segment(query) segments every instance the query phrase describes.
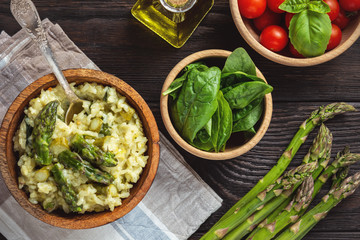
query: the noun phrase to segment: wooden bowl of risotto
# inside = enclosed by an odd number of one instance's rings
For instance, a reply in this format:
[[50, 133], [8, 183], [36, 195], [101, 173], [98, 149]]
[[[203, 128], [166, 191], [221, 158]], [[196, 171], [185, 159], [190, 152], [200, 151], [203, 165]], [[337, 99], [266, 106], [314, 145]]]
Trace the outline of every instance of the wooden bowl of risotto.
[[[302, 67], [312, 66], [324, 63], [333, 59], [340, 55], [353, 45], [360, 36], [360, 14], [358, 14], [353, 18], [351, 18], [349, 24], [342, 30], [342, 37], [339, 45], [331, 50], [327, 51], [323, 54], [315, 57], [303, 58], [305, 57], [295, 57], [291, 52], [289, 45], [279, 52], [272, 51], [263, 46], [260, 42], [260, 36], [261, 32], [254, 26], [253, 19], [248, 19], [241, 15], [239, 9], [238, 0], [229, 0], [230, 8], [233, 20], [239, 32], [245, 41], [256, 51], [263, 56], [272, 61], [281, 64], [289, 66]], [[287, 30], [284, 23], [285, 13], [282, 13], [280, 26]]]
[[[194, 146], [184, 139], [175, 128], [170, 112], [170, 96], [162, 94], [160, 99], [160, 107], [162, 119], [165, 126], [170, 135], [174, 140], [178, 144], [185, 150], [198, 157], [210, 160], [226, 160], [234, 158], [244, 154], [252, 149], [262, 138], [265, 134], [270, 124], [273, 109], [271, 93], [267, 93], [263, 98], [263, 108], [258, 121], [254, 127], [256, 131], [251, 137], [245, 139], [243, 133], [236, 132], [231, 135], [227, 142], [224, 150], [217, 152], [200, 149]], [[190, 55], [179, 62], [169, 73], [162, 87], [162, 93], [166, 91], [174, 80], [181, 75], [185, 67], [192, 63], [201, 62], [205, 63], [208, 67], [215, 66], [220, 67], [224, 66], [225, 60], [230, 56], [231, 52], [229, 51], [217, 49], [210, 49], [197, 52]], [[257, 67], [256, 70], [256, 76], [266, 83], [266, 79]]]
[[[152, 112], [141, 96], [130, 86], [115, 76], [100, 71], [85, 69], [72, 69], [64, 71], [64, 75], [70, 83], [74, 83], [77, 93], [91, 99], [88, 109], [80, 119], [81, 113], [74, 117], [74, 121], [68, 125], [59, 120], [62, 108], [58, 108], [55, 128], [52, 141], [49, 150], [52, 148], [55, 137], [60, 136], [65, 140], [74, 132], [83, 134], [88, 142], [95, 144], [99, 148], [106, 146], [106, 153], [110, 152], [117, 162], [116, 167], [98, 166], [99, 171], [112, 175], [111, 184], [93, 183], [88, 174], [83, 175], [81, 171], [62, 169], [63, 176], [68, 177], [67, 181], [76, 193], [76, 201], [72, 202], [79, 207], [77, 212], [71, 211], [70, 204], [65, 200], [61, 200], [61, 191], [57, 189], [59, 182], [54, 181], [55, 177], [52, 167], [49, 175], [42, 179], [38, 177], [39, 170], [49, 169], [49, 166], [37, 167], [31, 159], [32, 154], [27, 154], [28, 147], [34, 145], [35, 140], [29, 146], [27, 140], [21, 142], [21, 124], [28, 127], [25, 117], [30, 119], [37, 106], [47, 99], [56, 98], [57, 82], [53, 74], [46, 75], [32, 83], [19, 94], [9, 108], [3, 120], [0, 132], [0, 166], [2, 177], [10, 192], [20, 205], [33, 216], [48, 224], [59, 227], [73, 229], [83, 229], [97, 227], [111, 222], [123, 216], [132, 210], [142, 199], [150, 188], [156, 174], [159, 161], [159, 132]], [[110, 126], [107, 133], [93, 127], [99, 121], [107, 121]], [[123, 131], [127, 131], [122, 149], [117, 145], [111, 145], [122, 137], [119, 132], [119, 127]], [[107, 114], [107, 108], [114, 112], [94, 121], [96, 114]], [[131, 164], [132, 169], [137, 169], [135, 173], [129, 170], [125, 175], [117, 174], [122, 170], [126, 171]], [[57, 160], [61, 163], [59, 155], [53, 151], [53, 165]], [[130, 144], [126, 145], [125, 141], [137, 143], [139, 150]], [[96, 104], [101, 104], [105, 101], [105, 108], [97, 109]], [[90, 136], [94, 131], [98, 131], [98, 138]], [[116, 203], [111, 205], [104, 203], [109, 199]], [[97, 203], [92, 205], [91, 199], [96, 199]], [[33, 187], [34, 180], [38, 187]], [[34, 171], [33, 175], [29, 175], [30, 171]], [[93, 191], [89, 193], [87, 186]], [[128, 188], [123, 187], [124, 181]], [[88, 124], [89, 129], [83, 127]], [[61, 126], [68, 130], [61, 130]], [[35, 181], [44, 181], [39, 184]], [[39, 192], [34, 193], [34, 188]], [[94, 100], [90, 97], [94, 94]], [[137, 152], [136, 156], [131, 152]], [[68, 146], [65, 144], [65, 151]], [[94, 194], [88, 198], [89, 194]]]

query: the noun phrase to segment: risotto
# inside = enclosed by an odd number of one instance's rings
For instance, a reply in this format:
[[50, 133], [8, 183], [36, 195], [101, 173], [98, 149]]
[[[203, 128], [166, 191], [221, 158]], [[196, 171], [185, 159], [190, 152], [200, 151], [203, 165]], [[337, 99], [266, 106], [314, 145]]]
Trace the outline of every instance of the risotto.
[[[57, 209], [62, 209], [67, 213], [73, 211], [64, 189], [55, 177], [53, 165], [60, 166], [62, 176], [75, 194], [72, 199], [79, 208], [77, 212], [113, 210], [117, 206], [121, 205], [122, 199], [128, 197], [133, 184], [137, 182], [148, 158], [146, 154], [147, 146], [147, 139], [144, 133], [141, 121], [134, 109], [126, 102], [126, 98], [118, 93], [115, 88], [92, 83], [85, 83], [77, 86], [72, 85], [76, 94], [86, 101], [83, 105], [84, 109], [81, 113], [74, 115], [73, 121], [68, 125], [64, 123], [64, 117], [67, 107], [64, 101], [65, 97], [63, 90], [60, 86], [42, 91], [39, 97], [31, 100], [25, 111], [25, 116], [14, 137], [14, 148], [19, 154], [18, 165], [20, 169], [19, 180], [19, 188], [24, 189], [28, 194], [30, 203], [41, 204], [45, 210], [50, 211]], [[56, 112], [56, 119], [48, 148], [52, 160], [49, 165], [39, 165], [34, 154], [34, 126], [38, 115], [46, 105], [55, 100], [59, 102]], [[80, 136], [90, 150], [96, 149], [117, 161], [115, 166], [97, 165], [84, 160], [84, 168], [78, 169], [71, 167], [60, 160], [64, 152], [73, 152], [73, 136]], [[94, 181], [87, 169], [93, 169], [110, 177], [108, 184]], [[81, 160], [82, 154], [74, 153]]]

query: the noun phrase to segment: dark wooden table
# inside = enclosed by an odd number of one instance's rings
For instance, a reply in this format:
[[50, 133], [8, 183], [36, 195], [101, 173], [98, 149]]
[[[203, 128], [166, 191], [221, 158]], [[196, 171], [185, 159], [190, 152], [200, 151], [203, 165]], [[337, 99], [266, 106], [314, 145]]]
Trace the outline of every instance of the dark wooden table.
[[[176, 147], [187, 161], [212, 188], [224, 199], [222, 207], [207, 220], [190, 239], [198, 239], [240, 198], [274, 165], [301, 123], [305, 120], [311, 111], [321, 105], [336, 101], [345, 101], [353, 104], [360, 109], [360, 39], [343, 54], [329, 62], [317, 66], [302, 68], [288, 67], [269, 61], [250, 48], [239, 34], [233, 22], [227, 0], [217, 0], [213, 8], [186, 44], [180, 49], [175, 49], [133, 18], [130, 11], [136, 0], [122, 1], [106, 1], [65, 0], [61, 1], [49, 0], [33, 0], [41, 16], [59, 24], [73, 41], [104, 71], [114, 74], [128, 83], [138, 91], [148, 103], [156, 118], [160, 130], [172, 141], [167, 133], [160, 116], [159, 103], [160, 93], [163, 82], [169, 72], [179, 60], [197, 51], [207, 49], [220, 49], [233, 50], [240, 46], [245, 48], [274, 89], [273, 93], [274, 107], [273, 117], [269, 128], [261, 142], [248, 153], [238, 158], [226, 161], [211, 161], [197, 158], [186, 152], [173, 142]], [[356, 193], [341, 203], [304, 238], [306, 239], [360, 239], [360, 189]], [[360, 112], [354, 112], [328, 121], [327, 125], [334, 134], [333, 156], [346, 145], [350, 145], [354, 152], [360, 152]], [[8, 0], [0, 0], [0, 29], [11, 35], [17, 32], [20, 28], [10, 13]], [[300, 150], [290, 166], [295, 166], [300, 163], [312, 140], [308, 140]], [[360, 163], [351, 168], [351, 174], [360, 170]], [[327, 190], [322, 190], [320, 195], [324, 195]]]

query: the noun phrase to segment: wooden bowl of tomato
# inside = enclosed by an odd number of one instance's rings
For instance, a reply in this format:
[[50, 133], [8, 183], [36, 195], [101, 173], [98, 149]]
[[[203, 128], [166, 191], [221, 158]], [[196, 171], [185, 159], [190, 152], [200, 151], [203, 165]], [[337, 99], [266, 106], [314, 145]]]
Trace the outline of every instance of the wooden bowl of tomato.
[[[313, 3], [307, 3], [308, 1], [303, 0], [303, 5], [294, 5], [295, 1], [285, 0], [230, 0], [230, 7], [233, 19], [238, 30], [247, 43], [260, 54], [273, 61], [284, 65], [301, 67], [317, 65], [328, 61], [338, 56], [348, 49], [360, 36], [360, 0], [336, 0], [310, 1]], [[296, 1], [297, 4], [302, 1]]]

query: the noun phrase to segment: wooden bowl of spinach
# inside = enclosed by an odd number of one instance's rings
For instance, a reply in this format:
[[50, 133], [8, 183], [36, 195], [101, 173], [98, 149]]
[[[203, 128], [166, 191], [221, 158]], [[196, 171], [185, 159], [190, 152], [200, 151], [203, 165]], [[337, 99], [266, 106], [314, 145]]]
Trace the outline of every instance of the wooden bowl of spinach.
[[163, 85], [160, 103], [161, 114], [165, 126], [170, 135], [182, 148], [196, 156], [211, 160], [226, 160], [242, 155], [254, 147], [263, 137], [269, 126], [272, 114], [272, 101], [271, 92], [273, 88], [267, 83], [264, 77], [243, 48], [239, 48], [232, 52], [218, 49], [201, 51], [188, 56], [177, 64], [168, 75]]

